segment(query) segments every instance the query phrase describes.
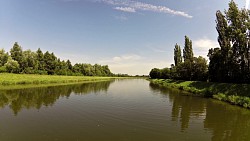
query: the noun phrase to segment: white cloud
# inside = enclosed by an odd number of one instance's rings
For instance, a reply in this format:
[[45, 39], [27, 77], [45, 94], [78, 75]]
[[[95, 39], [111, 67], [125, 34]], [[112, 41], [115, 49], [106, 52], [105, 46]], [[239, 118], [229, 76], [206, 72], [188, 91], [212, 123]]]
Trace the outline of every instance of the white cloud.
[[246, 0], [246, 7], [244, 8], [248, 9], [249, 8], [249, 4], [250, 0]]
[[192, 18], [192, 16], [184, 12], [180, 11], [173, 10], [165, 6], [158, 6], [151, 4], [141, 2], [130, 0], [97, 0], [97, 1], [105, 3], [110, 5], [117, 6], [115, 9], [117, 10], [121, 10], [122, 11], [127, 12], [131, 11], [136, 12], [137, 10], [146, 11], [156, 12], [170, 14], [174, 15], [181, 16], [188, 18]]
[[126, 55], [116, 56], [109, 59], [104, 59], [99, 61], [100, 64], [107, 64], [113, 73], [120, 73], [134, 75], [138, 75], [136, 74], [142, 75], [146, 74], [145, 75], [149, 74], [150, 70], [153, 68], [160, 68], [169, 67], [171, 63], [169, 63], [166, 61], [161, 61], [151, 60], [148, 58], [144, 57], [134, 54], [130, 54]]
[[123, 63], [140, 60], [142, 57], [138, 55], [132, 54], [128, 55], [126, 55], [116, 56], [111, 59], [105, 59], [100, 61], [100, 63]]
[[194, 40], [193, 42], [193, 46], [195, 47], [193, 47], [195, 54], [195, 56], [200, 56], [207, 57], [208, 51], [209, 49], [214, 48], [219, 46], [218, 42], [207, 38], [200, 38], [202, 39]]
[[133, 13], [137, 11], [133, 8], [129, 7], [116, 7], [113, 9], [125, 12]]

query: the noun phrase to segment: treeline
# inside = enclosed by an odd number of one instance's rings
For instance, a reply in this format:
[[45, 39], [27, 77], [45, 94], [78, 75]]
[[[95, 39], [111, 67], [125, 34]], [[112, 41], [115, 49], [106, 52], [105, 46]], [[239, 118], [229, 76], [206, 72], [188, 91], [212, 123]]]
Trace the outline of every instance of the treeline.
[[192, 46], [192, 42], [186, 35], [185, 37], [185, 42], [183, 51], [183, 55], [182, 56], [182, 51], [180, 45], [176, 44], [174, 50], [174, 58], [175, 64], [171, 64], [171, 68], [165, 68], [161, 69], [155, 68], [150, 71], [150, 77], [153, 79], [158, 78], [163, 79], [167, 79], [186, 80], [194, 80], [205, 81], [207, 78], [207, 63], [206, 59], [200, 56], [198, 57], [194, 57]]
[[72, 65], [70, 60], [64, 61], [66, 60], [60, 60], [60, 58], [56, 57], [54, 54], [47, 51], [44, 54], [40, 48], [35, 52], [30, 51], [32, 50], [28, 50], [22, 51], [24, 50], [20, 47], [16, 41], [11, 49], [9, 53], [7, 52], [3, 49], [0, 50], [0, 73], [6, 72], [11, 73], [37, 74], [59, 75], [73, 75], [94, 76], [114, 76], [114, 74], [112, 73], [107, 65], [101, 66], [103, 65], [96, 64], [94, 65], [82, 63], [77, 63], [73, 65]]
[[249, 10], [243, 9], [239, 9], [236, 3], [233, 0], [229, 2], [229, 9], [224, 11], [224, 13], [219, 10], [216, 13], [216, 29], [218, 33], [218, 39], [219, 47], [211, 48], [208, 53], [209, 60], [209, 64], [207, 67], [207, 62], [204, 58], [200, 57], [193, 57], [192, 45], [192, 41], [185, 35], [185, 43], [183, 51], [183, 56], [181, 56], [181, 51], [180, 46], [176, 44], [174, 51], [174, 56], [175, 64], [171, 65], [171, 68], [159, 69], [155, 68], [151, 70], [150, 75], [151, 78], [166, 78], [186, 80], [200, 80], [214, 82], [239, 83], [250, 83], [250, 14]]

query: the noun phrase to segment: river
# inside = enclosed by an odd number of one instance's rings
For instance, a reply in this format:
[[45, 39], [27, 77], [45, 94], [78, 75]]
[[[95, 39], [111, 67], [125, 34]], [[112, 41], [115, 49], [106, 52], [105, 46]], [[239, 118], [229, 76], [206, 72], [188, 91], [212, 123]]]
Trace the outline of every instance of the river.
[[148, 81], [143, 79], [125, 79], [123, 80], [116, 80], [104, 82], [88, 83], [72, 85], [35, 88], [22, 89], [16, 90], [4, 90], [0, 91], [0, 141], [169, 141], [250, 141], [250, 110], [245, 109], [215, 100], [189, 96], [179, 90], [163, 88], [152, 84]]

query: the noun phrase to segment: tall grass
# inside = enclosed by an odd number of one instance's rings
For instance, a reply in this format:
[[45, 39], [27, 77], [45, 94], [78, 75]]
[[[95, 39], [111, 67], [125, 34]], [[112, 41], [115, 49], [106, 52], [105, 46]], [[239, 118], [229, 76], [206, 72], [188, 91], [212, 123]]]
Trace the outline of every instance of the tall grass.
[[112, 77], [99, 77], [81, 76], [65, 76], [47, 75], [40, 75], [22, 74], [18, 74], [4, 73], [0, 73], [0, 85], [6, 86], [10, 85], [14, 85], [31, 84], [42, 84], [61, 83], [71, 83], [88, 81], [107, 80], [112, 79]]

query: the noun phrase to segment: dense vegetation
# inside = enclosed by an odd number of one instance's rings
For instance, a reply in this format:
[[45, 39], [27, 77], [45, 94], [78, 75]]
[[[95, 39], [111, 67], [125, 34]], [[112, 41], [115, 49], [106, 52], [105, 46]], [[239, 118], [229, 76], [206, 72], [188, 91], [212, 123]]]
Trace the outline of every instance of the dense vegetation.
[[194, 57], [192, 46], [192, 42], [186, 35], [185, 38], [185, 43], [183, 51], [183, 57], [182, 54], [180, 45], [176, 44], [174, 50], [174, 58], [175, 64], [173, 64], [172, 63], [171, 68], [166, 68], [160, 69], [156, 68], [152, 69], [150, 73], [150, 77], [153, 79], [158, 78], [167, 79], [172, 78], [170, 79], [183, 80], [206, 80], [207, 78], [207, 72], [208, 66], [207, 68], [207, 63], [206, 59], [200, 56], [198, 57]]
[[32, 74], [39, 74], [60, 75], [69, 75], [69, 76], [73, 75], [94, 76], [113, 76], [114, 74], [112, 73], [107, 65], [101, 66], [103, 65], [96, 64], [94, 65], [82, 63], [77, 63], [73, 65], [72, 65], [70, 60], [64, 61], [66, 60], [60, 60], [60, 58], [56, 57], [54, 54], [47, 51], [43, 53], [40, 48], [35, 52], [30, 51], [32, 50], [27, 50], [23, 51], [20, 45], [16, 42], [11, 49], [9, 53], [7, 52], [3, 49], [0, 50], [0, 73], [6, 72], [11, 73]]
[[208, 54], [209, 60], [209, 65], [207, 65], [207, 61], [202, 57], [194, 57], [192, 46], [192, 41], [185, 35], [185, 43], [182, 56], [180, 45], [176, 44], [174, 50], [174, 56], [175, 64], [172, 64], [170, 68], [159, 69], [155, 68], [151, 70], [150, 75], [151, 78], [160, 78], [167, 79], [169, 78], [177, 80], [198, 80], [214, 82], [237, 83], [250, 83], [250, 12], [245, 9], [239, 9], [235, 2], [232, 0], [229, 4], [229, 9], [224, 12], [218, 11], [216, 13], [216, 29], [218, 33], [218, 40], [220, 47], [213, 48], [209, 50]]

